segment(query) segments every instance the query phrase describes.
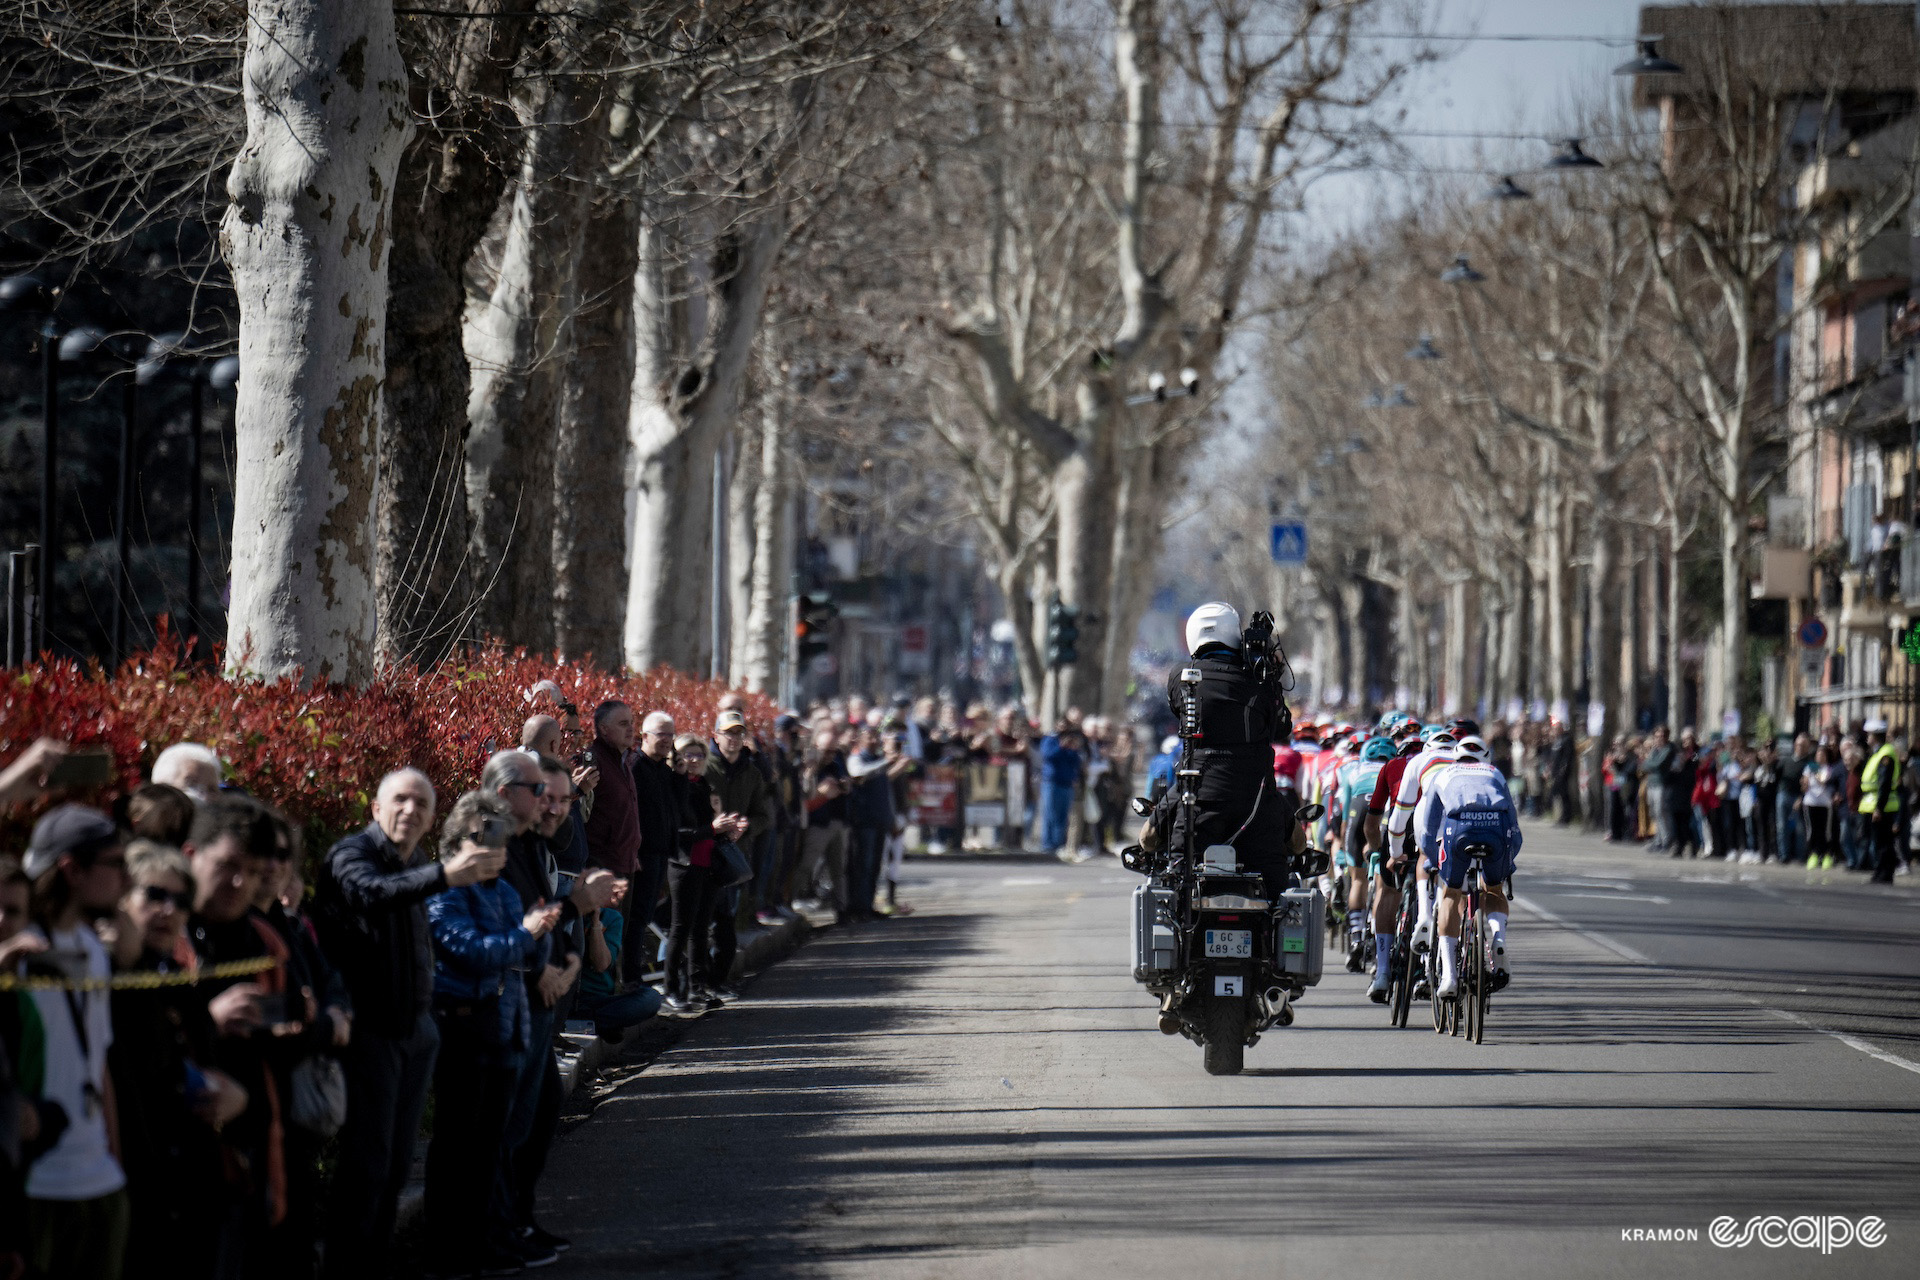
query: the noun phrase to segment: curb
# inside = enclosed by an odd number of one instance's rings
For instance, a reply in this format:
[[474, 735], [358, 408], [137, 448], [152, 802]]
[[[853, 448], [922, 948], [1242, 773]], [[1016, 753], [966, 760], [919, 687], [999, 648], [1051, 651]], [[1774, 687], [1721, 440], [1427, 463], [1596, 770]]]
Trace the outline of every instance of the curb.
[[[805, 942], [817, 928], [830, 921], [831, 916], [814, 919], [804, 915], [773, 926], [755, 925], [739, 931], [738, 949], [729, 978], [736, 983], [779, 962]], [[653, 1019], [627, 1029], [618, 1045], [602, 1041], [596, 1034], [561, 1031], [554, 1041], [564, 1094], [569, 1098], [597, 1076], [610, 1059], [618, 1063], [621, 1052], [659, 1020]], [[396, 1234], [415, 1224], [423, 1213], [425, 1142], [416, 1140], [415, 1171], [399, 1197], [395, 1223]]]

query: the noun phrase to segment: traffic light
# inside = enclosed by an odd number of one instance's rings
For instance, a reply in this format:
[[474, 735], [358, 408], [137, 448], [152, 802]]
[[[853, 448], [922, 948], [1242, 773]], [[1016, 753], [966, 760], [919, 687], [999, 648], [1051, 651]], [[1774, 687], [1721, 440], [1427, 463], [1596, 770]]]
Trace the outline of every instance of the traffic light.
[[831, 644], [830, 629], [839, 612], [830, 596], [823, 592], [815, 592], [802, 597], [799, 603], [795, 625], [796, 656], [801, 662], [828, 652]]
[[1079, 612], [1077, 608], [1064, 605], [1056, 592], [1048, 601], [1048, 666], [1058, 668], [1077, 662], [1077, 646], [1079, 634]]

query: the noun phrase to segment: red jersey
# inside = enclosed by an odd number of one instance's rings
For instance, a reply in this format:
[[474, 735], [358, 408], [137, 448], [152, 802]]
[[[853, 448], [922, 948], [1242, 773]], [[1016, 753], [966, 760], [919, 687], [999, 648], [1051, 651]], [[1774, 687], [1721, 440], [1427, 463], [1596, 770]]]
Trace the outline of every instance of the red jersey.
[[1375, 786], [1367, 804], [1367, 812], [1376, 815], [1384, 815], [1393, 798], [1398, 792], [1401, 780], [1411, 756], [1399, 755], [1385, 763], [1377, 777]]

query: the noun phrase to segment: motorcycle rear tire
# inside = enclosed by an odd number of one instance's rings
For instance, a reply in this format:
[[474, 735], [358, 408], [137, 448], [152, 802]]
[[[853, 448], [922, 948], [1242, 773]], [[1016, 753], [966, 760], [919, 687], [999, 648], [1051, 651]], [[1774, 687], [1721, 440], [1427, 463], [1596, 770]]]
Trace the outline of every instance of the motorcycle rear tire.
[[1205, 1069], [1209, 1075], [1235, 1075], [1243, 1071], [1246, 1033], [1246, 1006], [1244, 1000], [1216, 998], [1210, 1001], [1206, 1013], [1203, 1059]]

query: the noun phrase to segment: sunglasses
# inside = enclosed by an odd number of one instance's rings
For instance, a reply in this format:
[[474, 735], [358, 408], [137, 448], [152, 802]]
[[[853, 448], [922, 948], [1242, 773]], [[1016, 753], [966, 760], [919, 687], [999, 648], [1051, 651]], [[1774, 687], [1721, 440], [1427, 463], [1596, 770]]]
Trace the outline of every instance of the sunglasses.
[[191, 910], [191, 897], [183, 892], [176, 893], [158, 885], [149, 884], [140, 887], [142, 898], [147, 905], [157, 907], [170, 905], [182, 911]]
[[517, 787], [529, 789], [535, 797], [543, 796], [547, 788], [547, 784], [543, 781], [537, 782], [516, 781], [505, 784], [509, 788]]

